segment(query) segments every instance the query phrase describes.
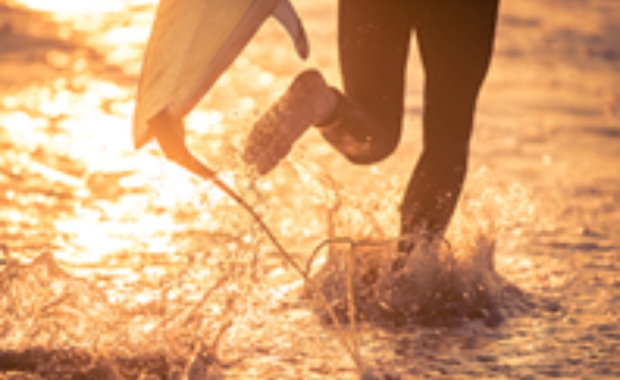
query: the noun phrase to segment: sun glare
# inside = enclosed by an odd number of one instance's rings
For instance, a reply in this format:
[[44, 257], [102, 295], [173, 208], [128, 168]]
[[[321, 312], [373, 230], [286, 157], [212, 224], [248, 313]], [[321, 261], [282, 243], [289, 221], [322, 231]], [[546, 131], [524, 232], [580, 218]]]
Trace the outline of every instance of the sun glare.
[[52, 1], [46, 0], [9, 0], [9, 4], [14, 3], [36, 10], [58, 13], [62, 13], [74, 15], [89, 13], [116, 12], [121, 12], [125, 10], [128, 4], [133, 5], [152, 4], [156, 0], [109, 0], [105, 1], [95, 0], [82, 0], [78, 1], [70, 0], [56, 0]]

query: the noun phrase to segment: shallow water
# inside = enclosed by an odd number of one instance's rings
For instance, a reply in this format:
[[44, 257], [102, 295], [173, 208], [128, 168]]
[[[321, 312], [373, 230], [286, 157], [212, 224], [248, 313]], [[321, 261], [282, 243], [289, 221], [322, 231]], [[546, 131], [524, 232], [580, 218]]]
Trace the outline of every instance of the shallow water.
[[[216, 188], [167, 163], [154, 145], [137, 152], [131, 147], [130, 126], [137, 75], [154, 8], [153, 1], [131, 0], [67, 2], [59, 1], [0, 1], [0, 146], [0, 240], [11, 252], [0, 265], [0, 350], [16, 353], [39, 347], [51, 353], [71, 349], [111, 361], [124, 378], [176, 372], [198, 351], [217, 351], [225, 378], [358, 378], [337, 329], [323, 324], [307, 300], [299, 296], [302, 278], [285, 263], [249, 216]], [[487, 326], [481, 319], [444, 327], [410, 323], [392, 328], [362, 321], [357, 337], [364, 363], [403, 378], [620, 378], [620, 133], [620, 5], [614, 0], [523, 0], [503, 3], [493, 66], [480, 99], [466, 191], [449, 234], [452, 256], [461, 263], [459, 279], [484, 275], [504, 279], [509, 286], [500, 305], [505, 318], [498, 326]], [[318, 66], [337, 84], [334, 3], [327, 0], [297, 4], [310, 35], [313, 52], [309, 63], [299, 62], [281, 28], [270, 21], [188, 121], [189, 141], [194, 151], [254, 206], [302, 266], [315, 248], [328, 237], [347, 237], [360, 241], [384, 241], [387, 253], [396, 233], [398, 201], [420, 147], [421, 72], [415, 53], [410, 63], [405, 134], [396, 155], [377, 166], [356, 169], [329, 149], [314, 132], [310, 132], [273, 174], [259, 179], [242, 166], [239, 153], [253, 121], [284, 89], [295, 74], [307, 66]], [[94, 364], [59, 365], [22, 368], [31, 378], [49, 378]], [[20, 373], [3, 366], [0, 377], [19, 378]], [[488, 251], [495, 266], [489, 268], [483, 258]], [[492, 243], [493, 249], [475, 244], [480, 241]], [[325, 261], [325, 248], [316, 261]]]

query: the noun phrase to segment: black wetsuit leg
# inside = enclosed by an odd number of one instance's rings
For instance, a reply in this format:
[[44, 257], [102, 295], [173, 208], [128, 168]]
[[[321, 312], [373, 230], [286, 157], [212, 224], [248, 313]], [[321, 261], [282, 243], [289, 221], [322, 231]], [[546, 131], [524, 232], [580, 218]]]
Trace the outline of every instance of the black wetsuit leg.
[[[426, 76], [423, 126], [424, 130], [424, 149], [407, 188], [401, 209], [401, 234], [413, 233], [421, 228], [434, 234], [443, 232], [454, 210], [466, 173], [468, 151], [475, 105], [479, 89], [486, 73], [492, 49], [498, 0], [339, 0], [339, 50], [344, 92], [336, 112], [327, 124], [329, 133], [323, 133], [327, 140], [353, 162], [364, 164], [377, 162], [392, 153], [400, 140], [404, 106], [407, 60], [412, 28], [417, 29], [419, 45]], [[360, 149], [349, 149], [339, 140], [342, 134], [350, 135], [360, 142]]]
[[[400, 139], [404, 105], [404, 93], [406, 82], [406, 70], [411, 34], [412, 1], [402, 0], [339, 0], [338, 42], [340, 65], [344, 94], [333, 117], [333, 122], [328, 121], [329, 131], [322, 133], [328, 141], [351, 161], [358, 164], [369, 164], [374, 163], [388, 156], [396, 147]], [[338, 138], [344, 133], [360, 142], [350, 150]]]
[[423, 151], [407, 188], [401, 210], [401, 233], [411, 233], [422, 227], [432, 234], [443, 233], [453, 213], [461, 191], [467, 169], [470, 137], [472, 132], [475, 108], [479, 90], [487, 72], [492, 53], [498, 7], [498, 0], [448, 0], [434, 1], [423, 1], [416, 23], [418, 43], [425, 72], [423, 123]]

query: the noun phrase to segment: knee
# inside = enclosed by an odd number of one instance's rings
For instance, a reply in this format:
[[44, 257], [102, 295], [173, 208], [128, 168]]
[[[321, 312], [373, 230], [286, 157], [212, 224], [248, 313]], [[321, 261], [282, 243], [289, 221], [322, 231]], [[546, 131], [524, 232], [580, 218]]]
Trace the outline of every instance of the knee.
[[325, 139], [328, 142], [350, 162], [359, 165], [368, 165], [378, 163], [391, 155], [395, 150], [400, 140], [400, 128], [388, 128], [380, 123], [373, 123], [371, 128], [369, 126], [371, 118], [367, 117], [352, 120], [346, 118], [340, 119], [328, 126], [320, 127], [321, 134]]
[[348, 160], [353, 163], [359, 165], [371, 165], [382, 161], [390, 156], [396, 149], [400, 140], [400, 135], [393, 136], [385, 135], [375, 136], [369, 137], [367, 141], [363, 144], [363, 148], [345, 155]]

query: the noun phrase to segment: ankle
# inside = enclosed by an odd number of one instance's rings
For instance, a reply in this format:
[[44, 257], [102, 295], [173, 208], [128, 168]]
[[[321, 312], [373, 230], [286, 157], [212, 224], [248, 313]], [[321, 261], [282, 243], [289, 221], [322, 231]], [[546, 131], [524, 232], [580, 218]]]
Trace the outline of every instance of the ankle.
[[398, 241], [398, 251], [401, 253], [408, 254], [414, 250], [419, 247], [432, 245], [434, 242], [444, 240], [443, 235], [444, 234], [436, 233], [424, 228], [419, 228], [411, 232], [405, 232], [401, 233], [401, 236]]
[[299, 74], [295, 79], [288, 92], [291, 99], [298, 98], [294, 103], [305, 102], [310, 103], [311, 113], [312, 125], [319, 126], [323, 124], [326, 120], [331, 120], [334, 116], [335, 112], [339, 105], [341, 96], [335, 88], [328, 86], [321, 73], [315, 69], [309, 69]]
[[328, 87], [326, 91], [322, 94], [323, 102], [324, 103], [317, 118], [317, 122], [314, 124], [317, 128], [324, 129], [333, 128], [338, 122], [340, 118], [340, 114], [339, 110], [342, 108], [343, 96], [336, 88]]

